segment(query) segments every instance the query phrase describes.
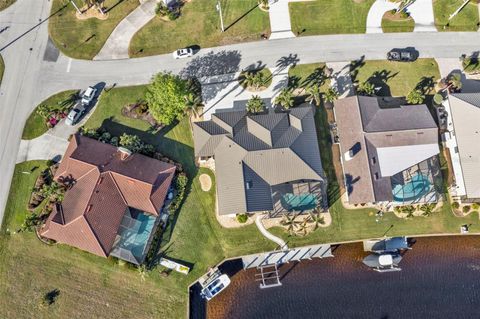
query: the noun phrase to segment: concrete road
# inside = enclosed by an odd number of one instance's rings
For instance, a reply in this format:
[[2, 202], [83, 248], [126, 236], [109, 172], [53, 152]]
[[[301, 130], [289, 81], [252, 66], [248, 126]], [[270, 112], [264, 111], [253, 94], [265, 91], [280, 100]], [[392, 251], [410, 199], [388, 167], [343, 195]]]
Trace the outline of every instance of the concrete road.
[[104, 81], [108, 87], [114, 84], [118, 86], [148, 83], [153, 74], [163, 70], [186, 74], [207, 75], [230, 73], [255, 65], [265, 65], [269, 67], [298, 63], [349, 61], [363, 56], [367, 59], [383, 59], [387, 51], [394, 47], [412, 46], [417, 48], [423, 57], [455, 58], [480, 49], [480, 33], [439, 33], [371, 34], [319, 36], [285, 39], [240, 44], [201, 50], [193, 59], [173, 60], [170, 54], [144, 58], [107, 61], [93, 61], [73, 60], [62, 55], [54, 62], [43, 60], [48, 41], [47, 22], [42, 23], [49, 15], [51, 1], [23, 0], [17, 2], [5, 11], [0, 12], [0, 27], [11, 26], [8, 30], [0, 35], [0, 51], [5, 61], [6, 69], [0, 89], [0, 171], [2, 175], [0, 186], [0, 220], [2, 219], [25, 120], [36, 105], [49, 96], [63, 90], [85, 88], [90, 85]]

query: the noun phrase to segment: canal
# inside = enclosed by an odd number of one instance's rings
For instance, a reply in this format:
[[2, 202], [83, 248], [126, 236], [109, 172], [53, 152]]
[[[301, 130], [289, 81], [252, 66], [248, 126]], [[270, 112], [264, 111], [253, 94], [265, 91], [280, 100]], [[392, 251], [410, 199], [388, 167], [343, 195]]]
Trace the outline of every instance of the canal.
[[255, 279], [256, 269], [241, 270], [241, 265], [235, 261], [224, 264], [222, 269], [231, 275], [232, 284], [224, 291], [205, 305], [195, 292], [191, 293], [191, 318], [223, 319], [246, 318], [380, 318], [384, 319], [401, 318], [480, 318], [480, 238], [475, 236], [438, 237], [419, 238], [414, 241], [412, 249], [407, 252], [400, 264], [401, 272], [378, 273], [369, 269], [360, 262], [366, 254], [361, 243], [343, 245], [335, 247], [334, 258], [319, 259], [283, 265], [279, 270], [283, 286], [261, 290]]

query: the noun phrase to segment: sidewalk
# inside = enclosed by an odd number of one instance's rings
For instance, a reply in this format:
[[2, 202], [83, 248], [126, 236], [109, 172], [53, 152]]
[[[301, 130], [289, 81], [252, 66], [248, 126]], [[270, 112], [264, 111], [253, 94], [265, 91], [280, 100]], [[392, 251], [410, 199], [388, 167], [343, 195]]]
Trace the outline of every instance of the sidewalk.
[[383, 33], [381, 25], [382, 20], [384, 13], [393, 9], [398, 9], [400, 3], [394, 3], [389, 1], [383, 0], [377, 0], [371, 7], [368, 13], [366, 25], [366, 33]]
[[264, 215], [258, 215], [256, 218], [255, 222], [257, 226], [257, 227], [264, 237], [278, 244], [279, 248], [283, 250], [288, 250], [288, 247], [285, 241], [284, 241], [280, 238], [275, 236], [269, 232], [267, 231], [262, 222], [262, 217], [263, 219]]
[[99, 53], [94, 58], [94, 60], [101, 60], [124, 59], [129, 58], [129, 47], [130, 41], [137, 31], [141, 29], [145, 25], [153, 18], [155, 17], [155, 10], [158, 0], [148, 0], [144, 1], [140, 1], [143, 3], [133, 11], [124, 19], [120, 22], [109, 37]]
[[350, 74], [350, 62], [330, 62], [326, 63], [327, 67], [332, 69], [331, 87], [337, 90], [339, 94], [339, 98], [344, 98], [355, 94], [355, 88], [353, 87], [353, 83]]

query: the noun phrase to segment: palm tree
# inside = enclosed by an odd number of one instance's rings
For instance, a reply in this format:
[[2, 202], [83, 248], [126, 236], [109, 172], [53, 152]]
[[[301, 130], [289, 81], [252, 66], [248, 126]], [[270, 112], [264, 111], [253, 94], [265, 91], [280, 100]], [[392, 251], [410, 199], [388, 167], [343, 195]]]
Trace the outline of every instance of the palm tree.
[[42, 197], [47, 198], [51, 201], [61, 201], [63, 198], [63, 189], [60, 184], [57, 183], [57, 182], [53, 182], [49, 185], [45, 184], [43, 186], [39, 192]]
[[246, 107], [246, 109], [248, 113], [253, 114], [259, 113], [264, 111], [265, 105], [263, 101], [259, 96], [255, 95], [247, 102]]
[[147, 276], [148, 275], [147, 270], [145, 265], [140, 265], [137, 269], [139, 274], [142, 281], [146, 281], [145, 280]]
[[196, 116], [194, 117], [199, 117], [199, 113], [203, 106], [202, 101], [199, 95], [193, 93], [189, 93], [184, 97], [185, 101], [185, 112], [189, 117]]
[[281, 105], [283, 108], [288, 110], [289, 109], [293, 106], [294, 102], [293, 95], [291, 91], [287, 88], [283, 88], [280, 93], [275, 99], [275, 104]]
[[284, 214], [281, 222], [279, 223], [282, 225], [286, 227], [286, 229], [289, 233], [291, 235], [295, 234], [296, 230], [297, 227], [300, 222], [296, 221], [296, 215]]
[[300, 225], [295, 233], [297, 235], [302, 236], [306, 236], [308, 232], [308, 228], [307, 224], [309, 220], [310, 219], [306, 218], [302, 221], [304, 222], [299, 223]]
[[250, 87], [254, 87], [256, 83], [256, 77], [254, 73], [249, 71], [250, 72], [246, 72], [241, 76], [240, 81], [243, 86], [247, 88]]
[[434, 212], [436, 207], [436, 205], [434, 204], [425, 204], [421, 206], [420, 205], [420, 210], [424, 212], [423, 213], [422, 215], [426, 217], [430, 216], [430, 214]]
[[447, 81], [449, 85], [452, 89], [452, 91], [456, 92], [460, 92], [462, 88], [462, 79], [461, 81], [462, 76], [460, 72], [455, 72], [451, 74], [448, 76]]
[[313, 229], [314, 231], [318, 229], [319, 225], [324, 225], [325, 223], [324, 217], [320, 215], [322, 214], [316, 210], [314, 211], [316, 212], [310, 212], [309, 215], [309, 221], [313, 223], [314, 224]]
[[308, 95], [306, 99], [307, 102], [315, 104], [316, 106], [320, 106], [321, 102], [321, 92], [320, 85], [313, 84], [306, 89], [306, 91]]
[[325, 93], [324, 96], [325, 101], [331, 103], [335, 101], [339, 97], [339, 93], [338, 92], [335, 88], [330, 87]]

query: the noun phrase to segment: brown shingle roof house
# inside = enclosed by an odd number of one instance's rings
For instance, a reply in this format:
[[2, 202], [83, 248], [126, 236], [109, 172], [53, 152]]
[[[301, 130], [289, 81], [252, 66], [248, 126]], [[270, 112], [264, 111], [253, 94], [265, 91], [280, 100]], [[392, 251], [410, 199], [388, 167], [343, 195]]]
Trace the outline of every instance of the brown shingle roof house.
[[72, 138], [64, 156], [54, 177], [56, 181], [68, 180], [73, 181], [73, 186], [67, 191], [61, 204], [56, 206], [50, 215], [40, 233], [44, 237], [73, 246], [100, 256], [106, 257], [110, 255], [138, 264], [142, 263], [153, 232], [157, 225], [157, 221], [175, 173], [175, 166], [140, 154], [130, 154], [125, 150], [76, 134]]
[[195, 156], [202, 158], [214, 158], [218, 201], [218, 214], [223, 215], [231, 215], [248, 212], [267, 211], [274, 215], [287, 211], [305, 211], [324, 204], [326, 199], [323, 195], [326, 183], [321, 162], [314, 119], [315, 109], [310, 105], [294, 108], [287, 112], [275, 112], [271, 110], [268, 114], [249, 115], [243, 110], [236, 110], [212, 114], [212, 120], [194, 123], [193, 129], [194, 137]]
[[334, 109], [340, 144], [342, 162], [349, 203], [356, 204], [378, 202], [392, 202], [400, 204], [437, 201], [437, 196], [434, 186], [440, 175], [437, 156], [439, 152], [439, 145], [438, 128], [426, 105], [393, 105], [388, 101], [381, 98], [362, 96], [353, 96], [335, 101]]

